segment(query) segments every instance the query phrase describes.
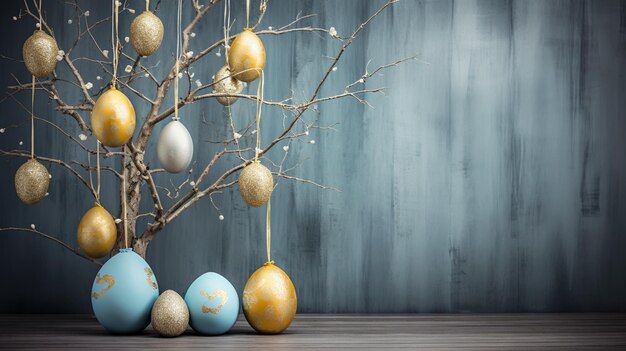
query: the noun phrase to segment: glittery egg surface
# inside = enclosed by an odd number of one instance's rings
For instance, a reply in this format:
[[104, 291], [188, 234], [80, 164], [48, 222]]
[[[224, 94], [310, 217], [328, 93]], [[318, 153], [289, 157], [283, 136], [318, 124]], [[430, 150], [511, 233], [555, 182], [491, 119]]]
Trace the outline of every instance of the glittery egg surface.
[[244, 31], [237, 35], [231, 45], [229, 52], [229, 66], [236, 79], [246, 82], [251, 82], [257, 79], [260, 75], [265, 65], [266, 59], [266, 53], [263, 43], [257, 35], [249, 29], [245, 29]]
[[130, 42], [139, 55], [146, 56], [152, 55], [161, 45], [164, 33], [164, 27], [162, 21], [150, 11], [145, 11], [132, 21], [130, 28]]
[[80, 248], [89, 256], [93, 258], [98, 258], [106, 256], [113, 249], [117, 236], [116, 225], [112, 216], [108, 211], [101, 206], [97, 205], [86, 212], [78, 224], [77, 237]]
[[136, 121], [135, 111], [133, 106], [128, 97], [118, 90], [112, 87], [101, 95], [97, 100], [93, 108], [90, 121], [93, 132], [98, 140], [105, 146], [116, 147], [126, 144], [132, 137], [135, 129]]
[[167, 337], [175, 337], [184, 333], [187, 328], [189, 321], [189, 312], [186, 304], [182, 297], [176, 292], [172, 290], [167, 290], [161, 294], [152, 307], [151, 318], [152, 327], [160, 336]]
[[36, 77], [40, 78], [50, 75], [55, 68], [57, 62], [56, 58], [59, 53], [59, 49], [54, 38], [41, 30], [37, 30], [24, 43], [22, 51], [24, 62], [29, 72]]
[[93, 311], [100, 324], [111, 333], [118, 334], [132, 334], [140, 332], [147, 327], [150, 321], [152, 307], [159, 295], [158, 284], [151, 268], [143, 258], [129, 249], [122, 249], [102, 266], [95, 279], [92, 288], [91, 299]]
[[161, 130], [157, 144], [157, 155], [161, 166], [167, 171], [171, 173], [178, 173], [186, 169], [190, 164], [193, 157], [193, 141], [187, 128], [179, 121], [171, 121]]
[[258, 207], [266, 203], [270, 198], [273, 188], [273, 179], [270, 170], [259, 162], [252, 162], [243, 169], [238, 179], [239, 191], [245, 202], [251, 206]]
[[282, 332], [287, 329], [292, 322], [295, 316], [297, 308], [297, 299], [294, 286], [289, 277], [284, 271], [272, 263], [266, 263], [265, 265], [256, 270], [248, 280], [244, 288], [243, 295], [243, 309], [245, 317], [251, 326], [260, 333], [265, 334], [277, 334]]
[[15, 187], [18, 198], [24, 203], [29, 205], [34, 204], [42, 200], [47, 194], [50, 180], [50, 176], [46, 168], [41, 163], [34, 159], [30, 159], [21, 166], [20, 166], [15, 175]]
[[[232, 77], [230, 69], [228, 65], [223, 65], [217, 72], [214, 77], [213, 83], [214, 83], [214, 93], [239, 94], [244, 89], [244, 83]], [[224, 106], [228, 106], [233, 104], [237, 99], [237, 97], [216, 97], [217, 101]]]
[[189, 309], [191, 327], [197, 332], [204, 335], [219, 335], [228, 332], [236, 322], [239, 312], [239, 300], [237, 292], [231, 283], [224, 277], [219, 274], [212, 272], [208, 272], [197, 278], [189, 287], [185, 295], [185, 301]]

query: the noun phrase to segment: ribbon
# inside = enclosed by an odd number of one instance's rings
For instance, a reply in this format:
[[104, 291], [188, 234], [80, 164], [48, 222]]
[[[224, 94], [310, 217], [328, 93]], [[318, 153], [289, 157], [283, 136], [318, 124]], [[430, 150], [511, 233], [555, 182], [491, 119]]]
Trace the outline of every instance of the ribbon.
[[34, 75], [32, 76], [31, 93], [31, 159], [34, 159], [34, 119], [35, 121], [34, 114], [34, 109], [35, 87], [36, 79]]
[[260, 126], [262, 106], [262, 102], [264, 98], [264, 72], [265, 71], [261, 70], [261, 79], [257, 87], [257, 97], [256, 120], [256, 135], [257, 133], [255, 152], [255, 162], [259, 162], [258, 160], [259, 152], [261, 149], [261, 135]]
[[272, 264], [273, 262], [271, 259], [271, 196], [267, 204], [266, 225], [266, 243], [267, 259], [267, 263]]
[[177, 33], [176, 48], [175, 77], [174, 86], [175, 84], [174, 91], [174, 115], [173, 120], [179, 120], [178, 112], [179, 92], [179, 72], [180, 50], [181, 23], [181, 0], [178, 0], [177, 7]]
[[250, 0], [246, 0], [246, 28], [249, 28], [249, 22], [250, 4]]
[[116, 86], [117, 78], [117, 71], [119, 58], [118, 57], [119, 40], [118, 29], [119, 20], [118, 5], [118, 0], [113, 0], [113, 11], [112, 18], [113, 16], [112, 27], [112, 37], [111, 37], [113, 49], [113, 77], [111, 83], [113, 88], [117, 87]]
[[123, 150], [123, 164], [122, 187], [122, 205], [123, 227], [124, 232], [125, 244], [126, 248], [128, 248], [128, 240], [127, 217], [127, 202], [125, 188], [126, 190], [126, 178], [127, 172], [126, 165], [127, 147], [128, 146], [124, 145]]
[[146, 11], [149, 11], [149, 0], [147, 0], [145, 1], [146, 7]]

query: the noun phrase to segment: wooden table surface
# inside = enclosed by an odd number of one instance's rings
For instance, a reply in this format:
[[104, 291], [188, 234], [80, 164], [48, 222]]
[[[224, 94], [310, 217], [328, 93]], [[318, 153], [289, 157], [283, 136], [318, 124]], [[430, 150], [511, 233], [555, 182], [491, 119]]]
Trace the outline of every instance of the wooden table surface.
[[607, 349], [626, 350], [626, 314], [467, 314], [409, 315], [337, 315], [299, 314], [287, 332], [281, 335], [266, 336], [256, 334], [241, 316], [233, 329], [226, 335], [215, 337], [199, 336], [190, 329], [181, 337], [169, 339], [159, 337], [149, 326], [142, 334], [131, 336], [118, 336], [107, 333], [92, 316], [80, 315], [0, 315], [0, 348], [13, 349], [33, 348], [38, 349], [190, 349], [194, 348], [232, 350], [329, 350], [342, 349], [365, 350], [441, 349], [510, 350], [587, 350]]

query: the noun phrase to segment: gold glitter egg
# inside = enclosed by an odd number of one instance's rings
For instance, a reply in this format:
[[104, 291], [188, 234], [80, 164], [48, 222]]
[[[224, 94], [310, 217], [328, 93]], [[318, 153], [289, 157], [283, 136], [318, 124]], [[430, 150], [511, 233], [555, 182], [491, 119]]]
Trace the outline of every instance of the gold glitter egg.
[[273, 190], [273, 178], [270, 170], [257, 161], [255, 161], [246, 166], [241, 173], [238, 179], [239, 191], [242, 197], [247, 204], [254, 207], [258, 207], [268, 202], [269, 199]]
[[100, 205], [96, 205], [86, 212], [79, 223], [77, 233], [77, 237], [80, 248], [89, 256], [93, 258], [100, 258], [106, 256], [113, 248], [115, 244], [117, 235], [116, 225], [112, 216], [109, 212]]
[[297, 301], [296, 292], [293, 284], [288, 275], [281, 269], [269, 261], [268, 263], [256, 270], [248, 280], [244, 288], [243, 295], [243, 309], [245, 317], [250, 325], [258, 332], [264, 334], [279, 334], [288, 328], [292, 322], [295, 316], [297, 308]]
[[150, 11], [145, 11], [132, 21], [130, 28], [130, 41], [133, 47], [139, 55], [144, 56], [152, 55], [161, 45], [164, 33], [164, 27], [162, 21]]
[[47, 76], [52, 73], [55, 68], [57, 61], [57, 57], [59, 53], [59, 48], [54, 38], [41, 30], [36, 30], [25, 42], [22, 50], [24, 62], [29, 72], [36, 77], [40, 78]]
[[114, 87], [112, 87], [100, 96], [97, 100], [92, 110], [90, 119], [91, 127], [95, 136], [103, 145], [111, 147], [117, 147], [126, 144], [132, 137], [134, 132], [136, 121], [135, 111], [133, 106], [128, 97]]
[[[215, 75], [213, 80], [214, 86], [213, 91], [216, 93], [239, 94], [244, 89], [244, 83], [232, 77], [230, 69], [228, 65], [225, 65], [219, 69]], [[233, 104], [237, 99], [237, 97], [216, 97], [217, 101], [224, 106], [228, 106]]]
[[15, 187], [17, 195], [22, 202], [28, 205], [34, 204], [43, 199], [48, 191], [50, 176], [46, 168], [41, 163], [34, 159], [30, 159], [21, 166], [20, 166], [15, 175]]
[[266, 54], [264, 46], [258, 36], [249, 29], [246, 29], [237, 36], [232, 43], [229, 52], [229, 63], [230, 69], [234, 74], [236, 79], [246, 82], [251, 82], [257, 79], [260, 75], [265, 65], [266, 58]]
[[160, 295], [152, 307], [151, 316], [152, 327], [160, 336], [167, 337], [175, 337], [184, 333], [187, 328], [189, 321], [189, 310], [184, 300], [179, 294], [172, 290], [167, 290]]

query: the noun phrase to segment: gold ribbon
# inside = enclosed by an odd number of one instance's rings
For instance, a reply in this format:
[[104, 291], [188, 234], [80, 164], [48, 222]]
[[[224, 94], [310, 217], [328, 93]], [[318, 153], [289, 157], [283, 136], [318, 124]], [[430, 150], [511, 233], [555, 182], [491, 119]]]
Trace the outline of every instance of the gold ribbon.
[[145, 1], [146, 7], [146, 11], [149, 11], [149, 0], [147, 0]]
[[225, 2], [224, 0], [224, 40], [225, 56], [226, 64], [229, 65], [229, 59], [228, 55], [229, 47], [229, 37], [230, 15], [230, 0], [226, 0]]
[[125, 245], [128, 249], [128, 242], [127, 221], [127, 202], [125, 188], [126, 190], [126, 176], [127, 172], [126, 167], [126, 161], [127, 147], [128, 146], [124, 145], [123, 150], [123, 164], [122, 195], [122, 206], [123, 226], [125, 241]]
[[180, 49], [181, 23], [181, 0], [178, 0], [177, 7], [177, 31], [176, 48], [175, 77], [174, 86], [175, 84], [174, 91], [174, 115], [173, 120], [179, 120], [178, 112], [179, 92], [179, 71]]
[[34, 159], [34, 109], [35, 87], [36, 79], [34, 75], [32, 76], [31, 97], [31, 159]]
[[249, 22], [250, 4], [250, 0], [246, 0], [246, 28], [249, 28]]
[[113, 88], [117, 87], [116, 86], [117, 79], [118, 53], [119, 42], [118, 27], [119, 21], [118, 4], [117, 0], [113, 0], [113, 11], [112, 18], [113, 16], [112, 31], [113, 58], [113, 77], [111, 83]]
[[255, 162], [258, 162], [259, 150], [261, 150], [261, 135], [260, 126], [262, 106], [262, 102], [264, 98], [264, 72], [261, 68], [261, 79], [257, 87], [257, 97], [256, 120], [256, 131], [257, 135], [255, 151]]
[[267, 205], [266, 224], [266, 243], [267, 259], [267, 263], [274, 263], [271, 259], [271, 195], [268, 201]]
[[96, 200], [96, 204], [101, 207], [100, 198], [101, 178], [100, 157], [100, 143], [96, 138], [97, 148], [96, 152], [97, 160], [97, 179]]

